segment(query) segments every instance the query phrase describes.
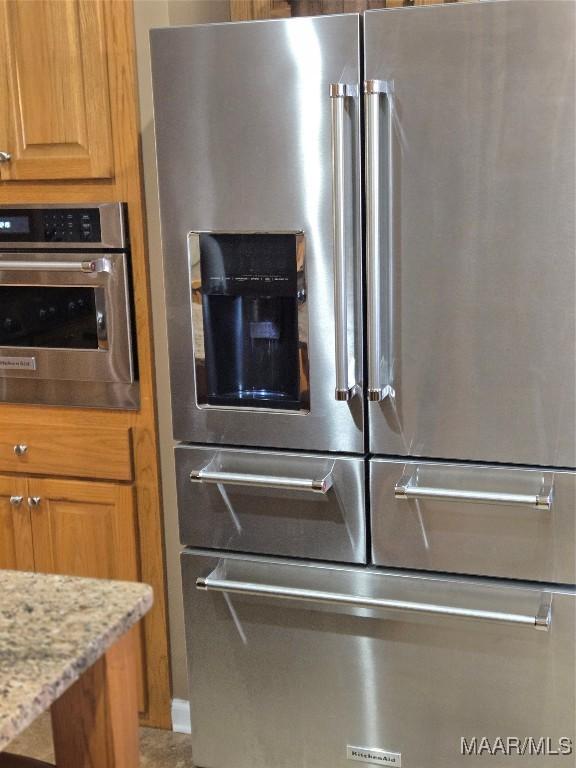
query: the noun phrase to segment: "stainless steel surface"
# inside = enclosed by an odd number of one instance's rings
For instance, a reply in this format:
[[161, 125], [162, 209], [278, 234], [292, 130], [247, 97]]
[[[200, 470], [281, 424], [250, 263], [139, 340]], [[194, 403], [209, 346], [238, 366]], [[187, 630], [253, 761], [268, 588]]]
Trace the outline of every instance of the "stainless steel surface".
[[[339, 401], [347, 401], [358, 392], [354, 377], [355, 369], [355, 360], [354, 349], [351, 356], [348, 347], [348, 325], [347, 254], [346, 250], [347, 242], [345, 234], [346, 214], [345, 154], [344, 123], [346, 114], [345, 99], [358, 96], [358, 88], [357, 84], [332, 83], [329, 88], [332, 114], [332, 175], [334, 262], [334, 300], [335, 314], [334, 318], [336, 358], [335, 362], [336, 378], [335, 399]], [[350, 262], [354, 264], [354, 253]]]
[[23, 502], [24, 498], [23, 496], [11, 496], [9, 501], [12, 506], [21, 506], [22, 502]]
[[41, 497], [37, 496], [31, 496], [33, 497], [28, 497], [27, 501], [29, 507], [34, 508], [39, 506], [41, 502]]
[[13, 451], [15, 455], [20, 457], [25, 455], [26, 454], [28, 450], [28, 446], [25, 444], [18, 444], [13, 447]]
[[[125, 205], [121, 203], [41, 203], [37, 204], [0, 204], [0, 214], [3, 209], [18, 211], [30, 209], [39, 210], [45, 210], [48, 214], [51, 210], [76, 209], [98, 209], [100, 217], [101, 238], [99, 242], [84, 242], [76, 244], [76, 248], [89, 249], [125, 249], [128, 244], [128, 235], [125, 223]], [[42, 242], [40, 243], [29, 243], [26, 247], [30, 249], [46, 251], [61, 250], [68, 244], [61, 242]], [[22, 248], [22, 241], [2, 241], [1, 248]]]
[[1, 258], [0, 263], [0, 273], [4, 271], [32, 271], [77, 272], [87, 273], [98, 272], [110, 272], [112, 267], [109, 259], [105, 258], [77, 261], [54, 260], [38, 261], [24, 261]]
[[[43, 252], [6, 253], [0, 251], [0, 285], [21, 286], [55, 286], [86, 287], [94, 289], [98, 322], [98, 349], [60, 349], [25, 347], [0, 347], [0, 362], [3, 357], [35, 358], [35, 367], [5, 368], [0, 364], [0, 400], [12, 393], [18, 397], [19, 385], [5, 385], [3, 379], [55, 381], [67, 381], [66, 398], [61, 404], [67, 404], [75, 399], [73, 391], [78, 382], [121, 384], [130, 385], [134, 383], [134, 363], [131, 336], [130, 304], [127, 257], [125, 253], [111, 252], [89, 262], [99, 264], [95, 270], [76, 269], [85, 259], [83, 254], [73, 251], [58, 253], [57, 270], [45, 269], [50, 259]], [[42, 389], [33, 389], [34, 394], [41, 396], [38, 402], [49, 402], [42, 398]], [[70, 271], [64, 269], [64, 265], [70, 265]], [[12, 268], [16, 262], [21, 268]], [[26, 396], [26, 387], [21, 396]]]
[[[178, 440], [354, 453], [363, 452], [363, 405], [361, 396], [346, 402], [336, 402], [332, 204], [330, 83], [360, 83], [358, 15], [343, 15], [152, 30], [151, 37], [156, 133], [169, 332], [174, 436]], [[303, 232], [306, 245], [306, 300], [310, 332], [308, 352], [310, 411], [286, 413], [197, 406], [196, 382], [191, 378], [195, 304], [191, 305], [187, 252], [188, 233], [202, 230], [226, 232]], [[360, 112], [357, 99], [349, 98], [344, 143], [350, 150], [345, 159], [346, 252], [354, 255], [348, 266], [348, 350], [357, 349], [354, 380], [362, 386], [360, 163]]]
[[[515, 467], [376, 459], [370, 461], [370, 477], [372, 561], [377, 565], [483, 575], [506, 578], [572, 584], [576, 582], [576, 522], [574, 513], [576, 496], [576, 472], [545, 469], [522, 469]], [[395, 488], [413, 483], [407, 498], [396, 496]]]
[[406, 613], [413, 613], [516, 624], [547, 631], [551, 626], [552, 602], [548, 595], [543, 595], [535, 615], [529, 615], [489, 610], [479, 610], [467, 607], [457, 607], [394, 599], [386, 599], [346, 594], [307, 588], [290, 587], [271, 584], [262, 584], [218, 578], [218, 565], [213, 573], [196, 579], [196, 588], [200, 590], [255, 596], [264, 596], [287, 600], [298, 600], [308, 602], [357, 607], [381, 609], [401, 614]]
[[190, 477], [191, 482], [204, 482], [220, 484], [273, 488], [292, 490], [309, 491], [324, 494], [332, 487], [333, 481], [331, 472], [323, 473], [323, 477], [313, 478], [305, 478], [261, 475], [245, 473], [220, 471], [211, 467], [218, 463], [211, 460], [206, 466], [198, 470], [191, 470]]
[[[64, 405], [69, 408], [92, 408], [116, 410], [137, 410], [140, 405], [140, 388], [138, 382], [126, 383], [87, 381], [74, 381], [64, 380], [60, 381], [39, 379], [7, 378], [0, 376], [0, 402], [60, 406]], [[0, 369], [2, 361], [0, 357]]]
[[[362, 563], [366, 562], [364, 461], [360, 458], [204, 447], [178, 446], [176, 450], [177, 484], [181, 542], [198, 546], [261, 553], [275, 552], [281, 555]], [[206, 471], [211, 482], [190, 482], [191, 477], [205, 476]]]
[[[402, 765], [411, 768], [461, 768], [468, 759], [460, 751], [461, 737], [493, 740], [507, 735], [546, 736], [556, 745], [562, 736], [576, 740], [574, 721], [576, 660], [574, 654], [575, 593], [573, 589], [532, 587], [496, 581], [421, 575], [362, 568], [328, 566], [185, 550], [182, 556], [192, 718], [193, 759], [196, 765], [223, 768], [294, 768], [310, 761], [323, 768], [348, 768], [347, 746], [357, 744], [402, 755]], [[549, 632], [530, 631], [521, 625], [338, 604], [313, 603], [303, 600], [195, 590], [196, 581], [216, 571], [217, 579], [294, 589], [321, 591], [363, 598], [388, 599], [523, 616], [536, 617], [544, 595], [553, 595], [553, 624]], [[551, 757], [510, 755], [505, 763], [513, 768], [555, 762]]]
[[12, 156], [9, 152], [1, 151], [0, 152], [0, 164], [2, 164], [10, 162], [12, 158]]
[[[206, 363], [205, 336], [203, 308], [201, 302], [202, 284], [199, 237], [204, 232], [189, 232], [187, 238], [187, 246], [192, 332], [192, 352], [195, 373], [194, 386], [197, 407], [226, 412], [231, 415], [239, 411], [236, 406], [212, 405], [207, 404], [206, 379], [205, 371]], [[309, 377], [309, 325], [306, 277], [306, 244], [302, 232], [276, 232], [271, 234], [293, 234], [296, 238], [298, 301], [298, 334], [299, 360], [299, 396], [302, 411], [308, 411], [310, 406]], [[269, 413], [287, 413], [285, 411], [269, 408], [247, 409], [242, 409], [251, 412], [253, 418], [256, 414]], [[227, 234], [253, 234], [246, 232], [227, 232]], [[210, 234], [217, 234], [214, 230]]]
[[493, 504], [508, 504], [529, 506], [550, 511], [552, 504], [553, 492], [552, 483], [543, 486], [538, 493], [531, 494], [511, 493], [502, 493], [487, 491], [476, 491], [464, 489], [440, 488], [429, 487], [418, 485], [418, 469], [413, 473], [405, 476], [394, 486], [394, 497], [400, 499], [438, 499], [446, 501], [466, 501]]
[[[370, 449], [375, 453], [564, 467], [576, 467], [576, 369], [573, 352], [576, 347], [575, 175], [575, 46], [576, 4], [567, 1], [527, 2], [512, 0], [505, 2], [464, 3], [366, 12], [365, 17], [365, 77], [393, 83], [394, 247], [394, 400], [369, 403]], [[386, 247], [386, 203], [380, 208], [381, 248]]]
[[[367, 395], [370, 402], [380, 402], [395, 395], [392, 383], [392, 279], [393, 249], [392, 211], [394, 186], [393, 181], [392, 151], [393, 141], [392, 101], [390, 96], [391, 84], [381, 80], [368, 80], [364, 84], [366, 124], [365, 129], [366, 193], [366, 248], [368, 301], [367, 306], [368, 388]], [[386, 191], [387, 215], [385, 221], [385, 240], [386, 266], [381, 263], [381, 223], [380, 180], [381, 170], [380, 97], [386, 95], [387, 135], [386, 150], [384, 154], [388, 183]], [[385, 305], [381, 302], [384, 291]]]

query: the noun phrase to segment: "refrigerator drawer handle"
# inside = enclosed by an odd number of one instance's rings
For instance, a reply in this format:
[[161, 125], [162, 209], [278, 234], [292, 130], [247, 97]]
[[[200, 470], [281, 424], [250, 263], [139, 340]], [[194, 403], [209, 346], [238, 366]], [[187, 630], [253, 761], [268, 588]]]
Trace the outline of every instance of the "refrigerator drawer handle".
[[190, 480], [194, 482], [235, 485], [268, 488], [308, 491], [322, 494], [326, 494], [332, 486], [333, 480], [331, 472], [319, 478], [300, 478], [239, 473], [214, 470], [206, 467], [198, 470], [193, 470], [190, 474]]
[[100, 258], [81, 261], [32, 261], [0, 260], [0, 272], [5, 271], [27, 271], [74, 272], [89, 273], [112, 272], [112, 266], [110, 260], [105, 258]]
[[412, 476], [399, 480], [394, 489], [394, 494], [396, 499], [436, 499], [448, 501], [463, 501], [483, 503], [527, 506], [550, 511], [553, 503], [553, 484], [544, 482], [538, 493], [532, 494], [473, 491], [467, 490], [429, 487], [416, 485]]
[[215, 576], [217, 569], [207, 576], [197, 578], [195, 586], [198, 590], [295, 600], [364, 608], [385, 609], [406, 613], [433, 615], [466, 619], [471, 619], [532, 627], [539, 630], [548, 631], [551, 625], [552, 597], [551, 593], [542, 593], [539, 608], [535, 615], [517, 614], [507, 612], [454, 607], [450, 606], [399, 600], [374, 598], [302, 588], [296, 588], [241, 581], [222, 579]]
[[339, 401], [348, 401], [355, 395], [358, 389], [356, 382], [350, 380], [348, 340], [348, 303], [345, 222], [346, 213], [345, 186], [345, 171], [346, 167], [344, 145], [345, 98], [358, 97], [358, 86], [350, 84], [332, 83], [329, 89], [331, 105], [332, 131], [332, 172], [333, 212], [334, 268], [335, 336], [336, 376], [335, 399]]
[[[395, 397], [392, 372], [393, 344], [393, 305], [392, 298], [393, 274], [393, 194], [394, 190], [392, 102], [390, 96], [391, 84], [381, 80], [367, 80], [364, 84], [364, 92], [366, 123], [365, 131], [366, 187], [366, 252], [368, 302], [367, 307], [368, 377], [368, 400], [379, 402]], [[380, 100], [381, 96], [386, 96], [387, 133], [386, 156], [387, 178], [386, 200], [387, 214], [386, 219], [387, 267], [382, 270], [380, 247]], [[382, 308], [382, 288], [386, 293], [386, 308]], [[381, 331], [383, 324], [385, 328], [385, 338], [383, 341]]]

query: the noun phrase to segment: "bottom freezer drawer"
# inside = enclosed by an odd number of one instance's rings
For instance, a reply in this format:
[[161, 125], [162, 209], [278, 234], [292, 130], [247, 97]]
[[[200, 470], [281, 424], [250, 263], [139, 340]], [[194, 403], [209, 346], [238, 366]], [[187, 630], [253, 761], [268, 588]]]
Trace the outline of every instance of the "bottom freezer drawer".
[[573, 766], [574, 719], [576, 666], [574, 657], [575, 595], [573, 590], [426, 575], [186, 550], [182, 559], [192, 714], [193, 758], [198, 768], [349, 768], [357, 762], [406, 768], [453, 768], [489, 764], [519, 768], [544, 765]]

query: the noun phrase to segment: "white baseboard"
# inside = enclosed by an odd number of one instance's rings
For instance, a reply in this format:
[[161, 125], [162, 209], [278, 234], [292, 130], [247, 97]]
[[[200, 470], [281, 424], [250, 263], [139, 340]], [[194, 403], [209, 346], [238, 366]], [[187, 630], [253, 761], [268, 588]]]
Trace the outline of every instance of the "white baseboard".
[[188, 701], [179, 699], [173, 699], [171, 708], [172, 728], [174, 732], [189, 734], [191, 733], [191, 726], [190, 705]]

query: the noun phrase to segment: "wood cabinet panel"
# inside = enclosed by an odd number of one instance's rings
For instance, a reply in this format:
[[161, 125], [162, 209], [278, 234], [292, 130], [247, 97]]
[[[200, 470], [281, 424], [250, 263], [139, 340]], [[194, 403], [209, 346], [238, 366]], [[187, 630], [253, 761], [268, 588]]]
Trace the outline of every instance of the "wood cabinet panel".
[[[138, 581], [141, 575], [138, 561], [136, 512], [133, 487], [128, 485], [49, 479], [29, 479], [28, 488], [29, 497], [37, 499], [37, 505], [31, 508], [31, 520], [36, 571], [97, 578]], [[133, 631], [137, 636], [137, 652], [139, 669], [143, 670], [142, 628], [136, 626]], [[145, 687], [140, 674], [139, 691], [140, 712], [145, 710]]]
[[99, 0], [3, 0], [0, 4], [0, 30], [0, 58], [3, 58], [7, 90], [3, 92], [3, 109], [7, 109], [6, 137], [0, 136], [8, 146], [0, 148], [10, 152], [13, 160], [0, 166], [1, 178], [5, 180], [77, 179], [108, 178], [113, 174], [109, 89], [107, 69], [103, 3]]
[[7, 476], [0, 476], [0, 569], [34, 570], [34, 564], [32, 540], [30, 510], [26, 501], [27, 491], [27, 479]]
[[85, 478], [93, 478], [128, 481], [132, 479], [132, 465], [130, 431], [126, 429], [110, 429], [95, 427], [77, 427], [70, 429], [39, 424], [29, 425], [7, 423], [2, 425], [0, 436], [0, 471]]

